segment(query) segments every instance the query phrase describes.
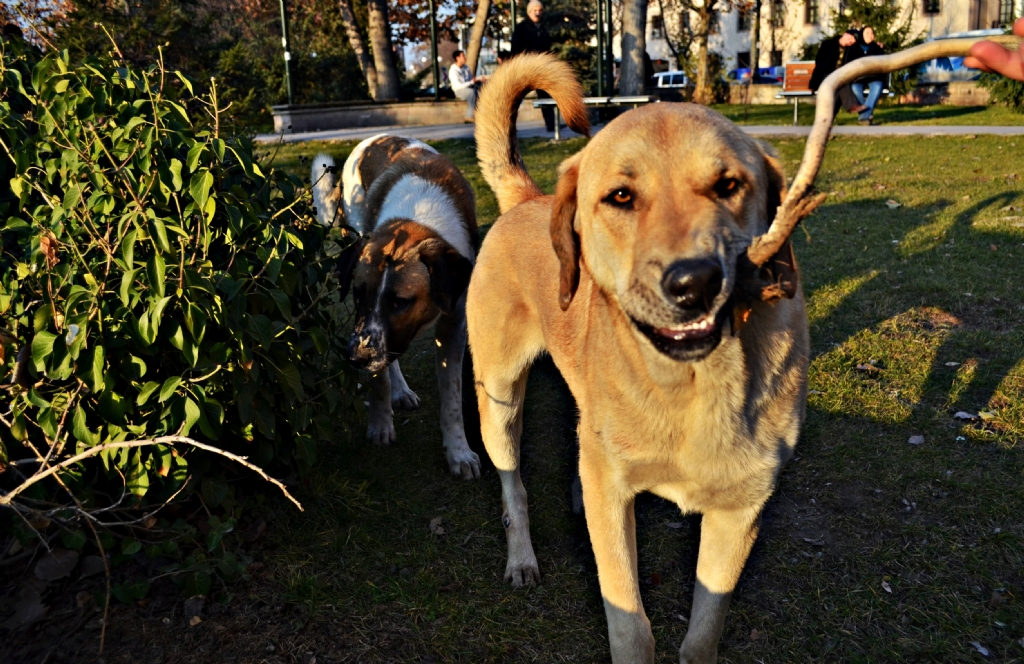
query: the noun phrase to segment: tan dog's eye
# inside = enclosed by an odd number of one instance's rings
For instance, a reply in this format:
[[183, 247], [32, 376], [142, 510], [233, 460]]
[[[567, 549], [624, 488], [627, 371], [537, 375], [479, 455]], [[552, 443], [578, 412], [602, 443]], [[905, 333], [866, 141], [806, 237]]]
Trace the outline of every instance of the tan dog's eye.
[[725, 199], [730, 197], [738, 191], [740, 187], [740, 181], [735, 178], [721, 178], [714, 186], [717, 197]]
[[632, 209], [633, 197], [631, 191], [625, 188], [620, 188], [613, 191], [604, 201], [605, 202], [616, 207], [627, 209]]

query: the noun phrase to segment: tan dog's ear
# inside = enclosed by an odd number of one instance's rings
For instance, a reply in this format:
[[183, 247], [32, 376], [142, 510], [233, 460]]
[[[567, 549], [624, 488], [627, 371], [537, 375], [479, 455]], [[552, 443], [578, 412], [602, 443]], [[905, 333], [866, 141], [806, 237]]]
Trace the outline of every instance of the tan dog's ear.
[[786, 179], [782, 169], [782, 165], [774, 148], [768, 144], [758, 141], [764, 158], [767, 181], [766, 213], [765, 218], [766, 222], [765, 231], [770, 226], [775, 217], [777, 209], [781, 206], [787, 192]]
[[580, 155], [573, 155], [560, 166], [560, 176], [556, 189], [550, 229], [553, 246], [560, 263], [559, 292], [559, 304], [563, 311], [569, 307], [576, 291], [579, 280], [580, 239], [574, 228], [574, 224], [577, 208], [577, 189]]

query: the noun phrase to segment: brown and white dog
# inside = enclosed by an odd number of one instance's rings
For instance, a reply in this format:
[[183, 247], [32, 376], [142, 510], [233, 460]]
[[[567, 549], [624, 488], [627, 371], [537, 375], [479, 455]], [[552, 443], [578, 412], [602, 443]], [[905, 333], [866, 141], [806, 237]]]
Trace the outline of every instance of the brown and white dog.
[[339, 258], [343, 295], [351, 283], [356, 314], [355, 326], [348, 345], [349, 362], [371, 373], [367, 438], [378, 445], [394, 442], [393, 408], [418, 408], [420, 398], [408, 387], [397, 361], [420, 331], [435, 323], [436, 367], [440, 392], [442, 434], [450, 471], [468, 480], [480, 477], [479, 456], [470, 450], [465, 435], [462, 411], [462, 364], [466, 343], [464, 296], [476, 256], [478, 237], [473, 189], [452, 162], [421, 141], [383, 134], [361, 141], [344, 164], [341, 183], [335, 183], [333, 158], [320, 153], [313, 161], [311, 174], [318, 219], [324, 226], [333, 224], [341, 203], [346, 221], [362, 238]]
[[[544, 196], [522, 166], [515, 137], [515, 110], [528, 90], [541, 88], [553, 96], [570, 126], [585, 134], [589, 129], [579, 87], [569, 66], [546, 55], [520, 55], [500, 67], [483, 90], [476, 114], [478, 155], [483, 175], [496, 194], [502, 213], [483, 244], [467, 294], [467, 318], [484, 444], [500, 475], [508, 551], [505, 578], [515, 585], [536, 583], [540, 573], [530, 537], [526, 495], [519, 469], [524, 394], [531, 362], [547, 351], [572, 391], [579, 409], [579, 467], [585, 512], [606, 613], [613, 663], [649, 663], [655, 660], [654, 640], [639, 591], [634, 499], [646, 490], [703, 515], [690, 627], [680, 650], [680, 662], [714, 662], [730, 597], [758, 531], [759, 515], [797, 441], [804, 414], [808, 352], [807, 319], [790, 247], [760, 273], [742, 262], [752, 238], [766, 232], [785, 191], [785, 179], [772, 152], [717, 113], [696, 105], [662, 103], [627, 112], [609, 123], [582, 151], [562, 162], [555, 196]], [[787, 295], [772, 305], [747, 295], [765, 279]]]

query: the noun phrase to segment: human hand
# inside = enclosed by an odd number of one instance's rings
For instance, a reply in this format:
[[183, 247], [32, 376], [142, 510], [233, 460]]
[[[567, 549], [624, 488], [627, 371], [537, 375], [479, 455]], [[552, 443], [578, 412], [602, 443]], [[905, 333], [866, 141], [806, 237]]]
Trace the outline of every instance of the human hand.
[[[1024, 43], [1020, 46], [1016, 52], [1008, 50], [994, 42], [986, 41], [981, 41], [972, 46], [969, 57], [965, 59], [965, 66], [989, 72], [999, 73], [1009, 78], [1024, 81]], [[1013, 33], [1024, 38], [1024, 17], [1014, 23]]]

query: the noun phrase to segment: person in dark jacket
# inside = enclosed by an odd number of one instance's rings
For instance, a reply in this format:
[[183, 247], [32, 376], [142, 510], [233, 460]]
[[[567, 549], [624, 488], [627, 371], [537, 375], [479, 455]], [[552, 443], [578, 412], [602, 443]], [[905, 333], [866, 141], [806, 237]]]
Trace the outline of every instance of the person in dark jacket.
[[[858, 31], [851, 29], [839, 36], [828, 39], [821, 42], [815, 61], [815, 67], [809, 83], [809, 90], [816, 92], [826, 77], [835, 71], [842, 57], [842, 64], [846, 64], [847, 52], [858, 43], [860, 36]], [[838, 92], [838, 97], [842, 107], [851, 112], [860, 112], [864, 110], [863, 106], [858, 103], [849, 86], [843, 86]]]
[[[541, 19], [543, 12], [543, 4], [538, 0], [531, 0], [527, 6], [527, 18], [518, 24], [514, 29], [511, 40], [511, 57], [524, 53], [546, 53], [551, 51], [552, 41], [549, 33], [541, 23]], [[554, 132], [554, 107], [545, 106], [541, 108], [547, 132]], [[537, 94], [538, 98], [549, 98], [548, 94], [538, 89]]]
[[[860, 124], [871, 124], [873, 120], [873, 111], [879, 100], [886, 81], [886, 75], [873, 75], [859, 80], [851, 84], [851, 90], [858, 102], [863, 108], [859, 113]], [[873, 28], [869, 26], [862, 29], [861, 38], [854, 46], [847, 48], [843, 65], [863, 57], [883, 55], [884, 51], [881, 45], [876, 41]], [[868, 93], [865, 98], [865, 86], [867, 86]]]

